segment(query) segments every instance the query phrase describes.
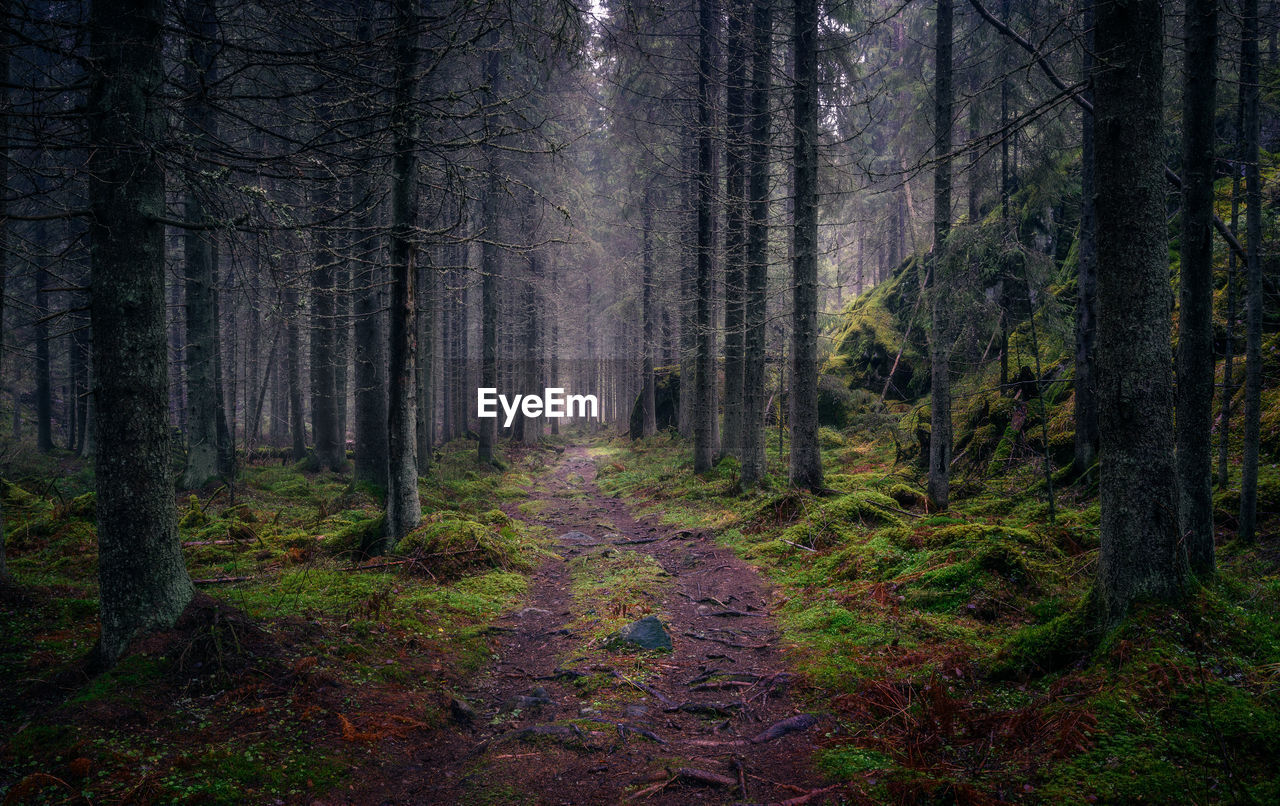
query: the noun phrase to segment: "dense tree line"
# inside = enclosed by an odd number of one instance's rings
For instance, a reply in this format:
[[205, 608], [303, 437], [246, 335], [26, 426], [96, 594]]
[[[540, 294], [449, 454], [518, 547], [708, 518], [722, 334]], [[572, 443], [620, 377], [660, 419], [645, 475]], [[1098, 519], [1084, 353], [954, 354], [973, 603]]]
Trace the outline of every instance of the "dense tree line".
[[[764, 428], [786, 428], [787, 483], [823, 492], [819, 428], [823, 370], [835, 362], [830, 341], [846, 301], [908, 272], [912, 326], [928, 343], [928, 497], [941, 510], [951, 497], [953, 382], [964, 366], [999, 361], [1001, 392], [1045, 383], [1040, 343], [1045, 327], [1072, 341], [1075, 442], [1068, 480], [1098, 477], [1102, 511], [1097, 613], [1112, 624], [1140, 597], [1180, 598], [1195, 577], [1214, 573], [1212, 438], [1217, 428], [1220, 485], [1225, 485], [1238, 308], [1242, 308], [1245, 373], [1240, 537], [1255, 537], [1266, 291], [1263, 252], [1261, 18], [1257, 0], [1246, 0], [1229, 23], [1212, 0], [1187, 0], [1177, 49], [1154, 0], [1079, 5], [1040, 1], [913, 6], [766, 0], [611, 1], [594, 10], [551, 3], [299, 3], [282, 10], [243, 0], [7, 1], [2, 45], [4, 225], [0, 230], [0, 374], [10, 393], [14, 435], [95, 458], [104, 660], [114, 661], [138, 632], [173, 621], [193, 594], [177, 545], [174, 490], [232, 483], [244, 461], [290, 460], [371, 485], [385, 500], [385, 532], [370, 552], [388, 552], [423, 519], [418, 487], [440, 442], [474, 436], [478, 464], [502, 462], [502, 440], [537, 443], [545, 423], [519, 413], [510, 425], [474, 416], [477, 386], [527, 394], [552, 385], [599, 395], [600, 413], [586, 421], [651, 437], [664, 425], [687, 437], [695, 473], [732, 458], [744, 489], [772, 484]], [[1214, 287], [1227, 288], [1226, 364], [1215, 413]], [[911, 333], [875, 371], [880, 399], [909, 397], [899, 367]], [[1179, 215], [1176, 377], [1166, 218], [1176, 206]], [[1008, 367], [1015, 331], [1026, 325], [1032, 344], [1028, 381]], [[1165, 95], [1180, 85], [1180, 153], [1167, 143]], [[1057, 271], [1073, 276], [1072, 310], [1049, 316]], [[1232, 176], [1229, 223], [1215, 212], [1215, 180]], [[1055, 476], [1046, 447], [1044, 480], [1052, 518]], [[1270, 72], [1275, 70], [1275, 19], [1265, 19]]]

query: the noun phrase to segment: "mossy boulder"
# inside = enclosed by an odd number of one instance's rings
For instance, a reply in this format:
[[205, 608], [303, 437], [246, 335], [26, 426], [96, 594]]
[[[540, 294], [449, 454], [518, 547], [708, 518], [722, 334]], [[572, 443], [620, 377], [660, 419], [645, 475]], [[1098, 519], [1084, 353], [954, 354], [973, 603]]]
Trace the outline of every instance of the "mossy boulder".
[[96, 519], [96, 494], [93, 492], [88, 492], [72, 499], [68, 506], [68, 514], [73, 517], [79, 518], [90, 521]]
[[606, 646], [616, 649], [645, 650], [672, 650], [673, 646], [671, 637], [662, 621], [657, 616], [648, 616], [626, 625], [609, 637]]
[[179, 522], [179, 527], [190, 529], [198, 529], [207, 525], [211, 521], [201, 505], [198, 497], [191, 495], [188, 500], [188, 506], [186, 511], [182, 516]]
[[913, 257], [899, 265], [892, 277], [851, 302], [839, 316], [840, 322], [834, 334], [835, 352], [829, 368], [847, 379], [847, 385], [880, 394], [892, 370], [892, 382], [888, 387], [887, 396], [893, 399], [915, 399], [929, 393], [929, 366], [923, 339], [923, 327], [913, 327], [908, 338], [906, 331], [920, 287], [919, 262]]
[[492, 569], [527, 570], [533, 566], [530, 557], [531, 547], [522, 540], [520, 531], [514, 524], [501, 528], [459, 516], [450, 516], [425, 525], [405, 536], [396, 547], [396, 553], [416, 558], [436, 579], [452, 579]]

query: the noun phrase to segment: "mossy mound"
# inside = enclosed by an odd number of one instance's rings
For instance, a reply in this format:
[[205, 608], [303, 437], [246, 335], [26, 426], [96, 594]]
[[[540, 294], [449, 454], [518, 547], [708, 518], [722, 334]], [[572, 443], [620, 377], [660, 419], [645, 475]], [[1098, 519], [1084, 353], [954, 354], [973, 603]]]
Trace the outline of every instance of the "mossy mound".
[[872, 490], [863, 489], [853, 491], [839, 497], [821, 507], [822, 516], [829, 520], [834, 519], [842, 523], [869, 526], [891, 525], [896, 526], [902, 525], [902, 521], [894, 512], [898, 507], [897, 502], [891, 497]]
[[320, 547], [326, 552], [335, 555], [353, 557], [367, 556], [383, 539], [385, 528], [385, 516], [381, 515], [375, 517], [361, 516], [354, 520], [323, 540]]
[[925, 501], [925, 494], [917, 488], [904, 483], [894, 483], [890, 488], [887, 495], [903, 507], [910, 507], [922, 505]]
[[188, 500], [188, 505], [187, 509], [181, 517], [179, 522], [179, 526], [186, 529], [198, 529], [207, 525], [210, 521], [210, 519], [204, 510], [197, 496], [191, 495]]
[[1045, 622], [1027, 626], [1015, 632], [998, 651], [989, 670], [990, 677], [1004, 679], [1049, 673], [1063, 668], [1073, 662], [1087, 656], [1096, 637], [1091, 631], [1091, 620], [1086, 599]]
[[423, 526], [403, 538], [397, 546], [396, 553], [416, 558], [436, 579], [453, 579], [491, 569], [528, 570], [533, 566], [529, 556], [532, 547], [521, 539], [521, 533], [514, 524], [500, 528], [454, 515]]

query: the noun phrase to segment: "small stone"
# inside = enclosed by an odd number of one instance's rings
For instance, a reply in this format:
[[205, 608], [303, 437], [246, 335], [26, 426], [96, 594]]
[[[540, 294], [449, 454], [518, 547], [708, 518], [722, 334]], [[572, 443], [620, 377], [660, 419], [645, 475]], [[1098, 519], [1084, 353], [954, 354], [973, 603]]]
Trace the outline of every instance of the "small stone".
[[572, 545], [598, 545], [599, 541], [583, 532], [574, 530], [561, 535], [557, 538], [560, 542]]
[[673, 647], [671, 638], [664, 624], [655, 616], [648, 616], [623, 627], [609, 639], [608, 645], [616, 647], [649, 650], [664, 649], [670, 651]]
[[476, 720], [476, 713], [470, 704], [458, 697], [452, 697], [450, 705], [450, 715], [454, 722], [465, 726], [470, 725]]

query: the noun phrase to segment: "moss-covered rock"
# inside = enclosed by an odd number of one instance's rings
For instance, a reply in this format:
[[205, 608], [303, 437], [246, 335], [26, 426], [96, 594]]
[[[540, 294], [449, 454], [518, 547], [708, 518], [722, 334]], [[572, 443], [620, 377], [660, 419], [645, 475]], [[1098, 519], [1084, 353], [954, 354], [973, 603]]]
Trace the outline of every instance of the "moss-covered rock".
[[[830, 368], [848, 380], [848, 385], [879, 394], [885, 387], [885, 382], [892, 370], [893, 376], [887, 395], [894, 399], [914, 399], [927, 394], [929, 387], [928, 361], [923, 339], [923, 327], [913, 327], [909, 338], [904, 338], [920, 285], [918, 260], [911, 258], [899, 266], [892, 277], [851, 302], [840, 315], [841, 323], [834, 334], [835, 351]], [[892, 369], [896, 359], [898, 368]]]
[[188, 498], [188, 506], [186, 511], [182, 516], [179, 522], [180, 527], [190, 529], [198, 529], [208, 524], [210, 520], [199, 500], [197, 496], [193, 495]]

